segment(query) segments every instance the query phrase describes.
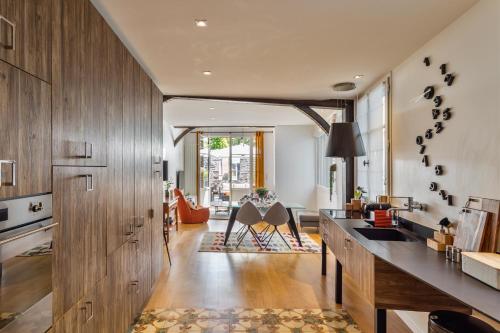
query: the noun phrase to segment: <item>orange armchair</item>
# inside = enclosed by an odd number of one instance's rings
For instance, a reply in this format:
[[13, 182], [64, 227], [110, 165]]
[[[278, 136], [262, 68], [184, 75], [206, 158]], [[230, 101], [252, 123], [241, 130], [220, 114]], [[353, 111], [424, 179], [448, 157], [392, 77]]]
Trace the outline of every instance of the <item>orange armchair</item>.
[[202, 208], [204, 207], [196, 208], [192, 208], [188, 203], [183, 194], [178, 188], [174, 189], [174, 193], [178, 200], [178, 204], [177, 202], [179, 216], [182, 223], [186, 224], [207, 223], [210, 215], [209, 208]]

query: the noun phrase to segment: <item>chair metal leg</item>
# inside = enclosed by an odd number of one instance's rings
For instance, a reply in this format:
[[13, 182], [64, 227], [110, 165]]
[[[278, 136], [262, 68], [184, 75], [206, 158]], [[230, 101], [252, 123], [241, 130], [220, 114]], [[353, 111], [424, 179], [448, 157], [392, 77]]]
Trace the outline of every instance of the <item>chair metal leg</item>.
[[277, 227], [275, 227], [276, 231], [283, 241], [289, 248], [290, 250], [291, 248], [291, 247], [285, 239], [283, 235], [280, 232]]
[[272, 238], [274, 235], [276, 231], [276, 226], [273, 231], [270, 233], [267, 244], [266, 243], [265, 249], [267, 249], [272, 239]]
[[267, 236], [267, 233], [269, 229], [271, 226], [269, 223], [259, 234], [259, 238], [262, 238], [260, 239], [265, 240]]
[[237, 249], [245, 237], [248, 232], [249, 232], [250, 228], [248, 228], [243, 234], [241, 238], [240, 238], [238, 243], [236, 247]]
[[261, 249], [262, 249], [262, 245], [261, 245], [259, 237], [257, 232], [250, 226], [249, 225], [249, 229], [252, 235]]

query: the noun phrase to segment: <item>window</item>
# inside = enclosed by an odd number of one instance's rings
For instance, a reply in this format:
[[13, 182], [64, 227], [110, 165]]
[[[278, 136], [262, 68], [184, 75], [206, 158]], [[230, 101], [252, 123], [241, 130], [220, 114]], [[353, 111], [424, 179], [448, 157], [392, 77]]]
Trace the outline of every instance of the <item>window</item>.
[[361, 186], [367, 192], [365, 196], [371, 201], [375, 201], [377, 196], [387, 194], [388, 188], [388, 125], [387, 84], [385, 80], [358, 100], [356, 111], [356, 119], [359, 125], [367, 155], [362, 157], [357, 157], [356, 170], [356, 180], [357, 186]]

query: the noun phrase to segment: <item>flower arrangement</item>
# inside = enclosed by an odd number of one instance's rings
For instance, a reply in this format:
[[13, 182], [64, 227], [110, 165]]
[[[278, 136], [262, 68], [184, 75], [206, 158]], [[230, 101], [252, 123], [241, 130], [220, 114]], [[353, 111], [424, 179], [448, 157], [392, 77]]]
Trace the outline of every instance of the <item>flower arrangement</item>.
[[269, 190], [265, 188], [258, 188], [253, 192], [251, 193], [243, 196], [239, 201], [240, 205], [246, 202], [247, 201], [251, 201], [259, 207], [260, 206], [267, 206], [271, 205], [275, 202], [278, 201], [278, 197], [274, 192]]

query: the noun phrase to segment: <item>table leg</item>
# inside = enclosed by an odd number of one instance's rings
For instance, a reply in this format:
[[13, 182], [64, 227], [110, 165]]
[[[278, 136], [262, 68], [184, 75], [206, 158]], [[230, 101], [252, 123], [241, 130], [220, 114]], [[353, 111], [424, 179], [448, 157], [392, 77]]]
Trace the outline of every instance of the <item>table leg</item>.
[[236, 215], [239, 209], [240, 208], [234, 207], [233, 207], [231, 211], [231, 212], [227, 227], [225, 234], [224, 245], [226, 245], [230, 235], [236, 219]]
[[386, 309], [382, 309], [378, 308], [376, 309], [375, 320], [375, 333], [386, 333], [387, 331], [387, 314]]
[[290, 218], [288, 222], [288, 225], [291, 230], [292, 234], [296, 238], [298, 242], [300, 247], [302, 247], [302, 244], [295, 220], [294, 221], [293, 213], [291, 208], [287, 208], [288, 213]]
[[342, 304], [342, 265], [337, 259], [336, 262], [335, 281], [335, 302], [338, 304]]
[[327, 246], [323, 239], [322, 241], [322, 245], [321, 252], [322, 257], [321, 266], [321, 273], [322, 275], [326, 275], [327, 273], [327, 256], [326, 258], [327, 252]]

